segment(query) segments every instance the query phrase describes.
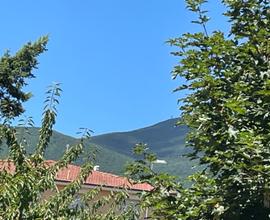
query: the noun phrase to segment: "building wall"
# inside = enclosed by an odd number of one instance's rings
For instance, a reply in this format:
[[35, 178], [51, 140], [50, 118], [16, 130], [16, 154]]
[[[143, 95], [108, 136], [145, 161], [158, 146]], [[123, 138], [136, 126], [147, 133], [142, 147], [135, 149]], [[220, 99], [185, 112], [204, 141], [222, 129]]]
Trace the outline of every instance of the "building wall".
[[[111, 193], [111, 191], [119, 191], [120, 189], [109, 188], [107, 187], [103, 187], [102, 189], [92, 201], [93, 203], [103, 197], [109, 196]], [[126, 205], [134, 204], [134, 205], [139, 202], [139, 198], [136, 192], [129, 191], [129, 198], [127, 201]], [[78, 198], [79, 197], [85, 193], [86, 193], [90, 190], [95, 188], [93, 187], [89, 187], [83, 186], [80, 190], [78, 194]], [[49, 190], [45, 192], [44, 192], [41, 198], [46, 200], [56, 192]], [[109, 210], [112, 205], [112, 203], [108, 203], [107, 205], [101, 207], [99, 210], [102, 213], [104, 213]], [[58, 183], [57, 186], [58, 190], [62, 190], [67, 184], [68, 183], [60, 184], [62, 183]], [[144, 218], [147, 212], [143, 212], [140, 218], [141, 219], [146, 219]], [[122, 209], [123, 210], [127, 207], [117, 207], [119, 208], [119, 213]]]

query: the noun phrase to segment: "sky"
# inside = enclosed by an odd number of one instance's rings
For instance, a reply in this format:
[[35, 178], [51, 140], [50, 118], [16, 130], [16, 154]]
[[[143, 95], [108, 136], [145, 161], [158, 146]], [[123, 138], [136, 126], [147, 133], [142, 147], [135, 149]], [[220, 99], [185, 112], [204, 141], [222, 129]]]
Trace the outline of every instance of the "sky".
[[[25, 115], [33, 117], [36, 127], [41, 125], [43, 103], [47, 87], [54, 82], [60, 82], [63, 92], [60, 99], [57, 121], [54, 129], [65, 134], [74, 136], [80, 127], [92, 129], [95, 135], [111, 132], [132, 130], [148, 126], [173, 117], [178, 117], [180, 113], [177, 101], [184, 94], [171, 92], [181, 83], [181, 79], [171, 80], [171, 69], [179, 62], [179, 58], [174, 57], [169, 53], [176, 50], [165, 43], [168, 39], [177, 37], [186, 32], [201, 31], [200, 27], [189, 22], [195, 17], [191, 12], [187, 11], [183, 0], [65, 0], [48, 0], [44, 1], [28, 0], [10, 0], [0, 2], [0, 20], [1, 28], [0, 53], [2, 54], [8, 49], [13, 55], [21, 46], [30, 41], [34, 41], [44, 35], [49, 35], [48, 50], [38, 58], [40, 67], [34, 71], [36, 78], [28, 81], [28, 86], [23, 90], [33, 92], [33, 97], [24, 105], [26, 110]], [[210, 15], [213, 19], [208, 26], [209, 30], [219, 29], [226, 30], [227, 26], [226, 18], [222, 17], [223, 8], [216, 0], [212, 0], [206, 5]]]

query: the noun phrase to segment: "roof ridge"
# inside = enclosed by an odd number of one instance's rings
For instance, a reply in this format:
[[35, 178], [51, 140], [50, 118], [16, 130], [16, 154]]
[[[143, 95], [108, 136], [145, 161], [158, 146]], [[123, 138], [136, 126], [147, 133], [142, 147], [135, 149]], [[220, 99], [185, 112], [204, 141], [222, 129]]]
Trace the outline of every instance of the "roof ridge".
[[[100, 171], [96, 171], [92, 170], [89, 174], [84, 182], [84, 184], [89, 184], [119, 188], [127, 188], [133, 190], [145, 191], [149, 191], [153, 189], [153, 188], [150, 184], [146, 183], [137, 183], [132, 181], [132, 180], [125, 176], [121, 176], [107, 172]], [[79, 174], [81, 170], [81, 166], [80, 166], [73, 164], [68, 164], [67, 166], [62, 168], [57, 172], [55, 176], [55, 180], [71, 182], [75, 180]], [[12, 173], [15, 168], [15, 166], [12, 160], [0, 160], [0, 172], [2, 168], [3, 169], [8, 169], [6, 170]], [[51, 160], [46, 160], [43, 162], [47, 163], [48, 166], [52, 166], [53, 163], [57, 163], [57, 161]], [[8, 163], [9, 164], [13, 167], [7, 167]]]

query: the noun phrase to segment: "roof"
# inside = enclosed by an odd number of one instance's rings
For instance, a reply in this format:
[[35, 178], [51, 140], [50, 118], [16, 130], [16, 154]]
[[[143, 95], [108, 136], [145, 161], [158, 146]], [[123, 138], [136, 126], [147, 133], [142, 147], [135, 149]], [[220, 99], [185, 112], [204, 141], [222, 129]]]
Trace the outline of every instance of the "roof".
[[[116, 188], [125, 188], [131, 190], [145, 191], [149, 191], [153, 189], [153, 187], [149, 184], [145, 183], [141, 183], [133, 184], [125, 177], [115, 175], [110, 173], [98, 171], [93, 170], [86, 179], [84, 183], [85, 185], [100, 186]], [[63, 168], [56, 173], [55, 179], [56, 181], [65, 182], [70, 182], [74, 181], [79, 174], [81, 169], [81, 167], [76, 165], [70, 164], [67, 167]], [[0, 170], [4, 170], [8, 171], [12, 173], [15, 171], [15, 167], [13, 163], [13, 162], [5, 160], [0, 160]], [[47, 160], [44, 162], [50, 166], [51, 166], [57, 162], [52, 160]]]

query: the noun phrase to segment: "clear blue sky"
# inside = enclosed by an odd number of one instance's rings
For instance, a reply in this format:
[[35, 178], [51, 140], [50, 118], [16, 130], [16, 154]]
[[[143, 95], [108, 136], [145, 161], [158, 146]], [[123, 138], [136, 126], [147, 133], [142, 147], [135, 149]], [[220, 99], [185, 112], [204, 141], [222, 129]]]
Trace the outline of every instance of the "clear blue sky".
[[[33, 116], [36, 126], [40, 125], [45, 90], [53, 81], [61, 82], [63, 91], [60, 103], [58, 107], [59, 113], [55, 129], [63, 133], [74, 136], [79, 127], [87, 127], [93, 130], [98, 134], [116, 131], [125, 131], [143, 127], [174, 117], [179, 116], [177, 100], [182, 94], [173, 94], [172, 90], [180, 84], [180, 80], [172, 81], [170, 71], [179, 60], [169, 54], [175, 49], [164, 43], [167, 39], [179, 36], [186, 31], [193, 32], [199, 30], [199, 27], [190, 23], [194, 15], [185, 9], [184, 0], [59, 0], [50, 0], [44, 1], [28, 0], [20, 1], [10, 0], [1, 2], [0, 9], [1, 37], [0, 44], [1, 55], [8, 48], [13, 53], [28, 41], [34, 41], [40, 36], [49, 34], [50, 40], [48, 47], [48, 51], [39, 58], [39, 69], [35, 72], [36, 78], [29, 81], [29, 85], [25, 90], [33, 92], [34, 96], [25, 106], [27, 110], [26, 115]], [[221, 16], [222, 8], [216, 1], [212, 0], [209, 5], [210, 15], [215, 17], [209, 27], [211, 29], [224, 29], [226, 22]]]

